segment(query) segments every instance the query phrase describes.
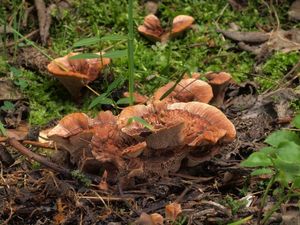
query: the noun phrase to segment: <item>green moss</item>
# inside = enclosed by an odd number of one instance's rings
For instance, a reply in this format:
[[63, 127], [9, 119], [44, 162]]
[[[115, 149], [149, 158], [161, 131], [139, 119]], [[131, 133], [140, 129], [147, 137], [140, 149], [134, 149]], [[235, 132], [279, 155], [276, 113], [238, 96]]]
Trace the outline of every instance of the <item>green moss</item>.
[[283, 78], [286, 73], [300, 60], [300, 56], [298, 52], [283, 53], [279, 52], [275, 54], [269, 59], [267, 61], [262, 67], [262, 76], [256, 78], [256, 80], [260, 85], [262, 90], [265, 90], [273, 87], [278, 84], [276, 83]]

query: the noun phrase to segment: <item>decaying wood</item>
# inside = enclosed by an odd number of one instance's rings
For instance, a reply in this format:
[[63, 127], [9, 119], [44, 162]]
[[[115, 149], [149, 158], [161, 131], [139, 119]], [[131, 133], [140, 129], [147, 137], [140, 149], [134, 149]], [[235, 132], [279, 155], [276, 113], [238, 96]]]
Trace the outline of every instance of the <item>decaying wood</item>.
[[247, 32], [233, 31], [229, 31], [218, 29], [216, 30], [221, 33], [226, 37], [232, 40], [240, 42], [253, 43], [262, 43], [268, 41], [270, 37], [270, 35], [269, 33], [259, 32]]
[[41, 40], [43, 45], [46, 45], [49, 37], [49, 30], [51, 22], [51, 11], [55, 6], [56, 5], [52, 4], [47, 8], [44, 1], [42, 0], [35, 0], [35, 6], [37, 11], [39, 23], [39, 27]]

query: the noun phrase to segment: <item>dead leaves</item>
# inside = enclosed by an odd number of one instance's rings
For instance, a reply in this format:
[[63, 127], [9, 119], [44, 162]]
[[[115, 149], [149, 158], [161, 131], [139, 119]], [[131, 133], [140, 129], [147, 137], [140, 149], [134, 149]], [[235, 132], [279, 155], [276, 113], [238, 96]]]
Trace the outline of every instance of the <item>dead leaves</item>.
[[295, 28], [295, 29], [288, 30], [278, 29], [268, 33], [262, 32], [250, 32], [228, 31], [218, 29], [217, 31], [221, 33], [226, 37], [234, 41], [238, 42], [238, 45], [241, 49], [252, 52], [254, 54], [260, 59], [265, 55], [274, 51], [279, 51], [287, 53], [293, 51], [300, 51], [300, 30]]
[[[168, 225], [173, 224], [182, 212], [181, 205], [175, 202], [173, 203], [171, 203], [165, 206], [165, 218], [159, 214], [157, 213], [150, 214], [150, 215], [146, 213], [142, 213], [139, 218], [134, 223], [134, 225], [162, 225], [166, 224]], [[165, 224], [164, 222], [165, 220]]]

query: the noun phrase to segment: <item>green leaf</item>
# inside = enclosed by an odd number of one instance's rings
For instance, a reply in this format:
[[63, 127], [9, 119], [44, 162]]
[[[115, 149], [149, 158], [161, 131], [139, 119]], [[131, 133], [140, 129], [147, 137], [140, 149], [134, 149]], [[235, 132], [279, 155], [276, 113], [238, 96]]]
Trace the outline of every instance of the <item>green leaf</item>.
[[262, 168], [254, 170], [251, 174], [253, 176], [257, 176], [267, 174], [273, 174], [274, 172], [272, 169], [268, 168]]
[[90, 46], [99, 43], [101, 41], [116, 41], [127, 40], [127, 37], [122, 35], [118, 35], [114, 34], [115, 35], [110, 35], [104, 36], [100, 38], [101, 37], [94, 37], [82, 39], [78, 41], [73, 44], [73, 47], [77, 47]]
[[125, 80], [124, 77], [120, 76], [118, 77], [108, 86], [106, 91], [105, 94], [108, 95], [114, 90], [119, 87], [123, 84]]
[[300, 166], [300, 146], [293, 142], [289, 142], [285, 141], [285, 142], [280, 143], [277, 150], [277, 155], [279, 159], [292, 163], [299, 164]]
[[299, 129], [300, 129], [300, 114], [296, 115], [295, 117], [292, 121], [293, 126]]
[[1, 110], [5, 111], [9, 111], [14, 109], [15, 107], [13, 103], [9, 101], [4, 101], [3, 106], [0, 107]]
[[21, 70], [16, 68], [12, 66], [11, 65], [10, 70], [11, 72], [14, 76], [19, 77], [22, 75], [22, 71]]
[[5, 129], [3, 124], [0, 120], [0, 131], [1, 135], [6, 136], [6, 129]]
[[21, 90], [25, 90], [28, 86], [29, 85], [27, 81], [23, 79], [17, 79], [19, 80], [15, 80], [14, 83], [15, 85], [19, 86]]
[[253, 152], [248, 158], [242, 162], [241, 163], [240, 165], [244, 167], [256, 167], [263, 166], [261, 167], [271, 166], [272, 164], [272, 162], [266, 153], [262, 152]]
[[118, 105], [129, 105], [130, 103], [130, 98], [126, 97], [128, 98], [121, 98], [115, 103]]
[[109, 52], [103, 54], [103, 57], [110, 58], [112, 59], [124, 57], [128, 55], [127, 50], [118, 50]]
[[112, 99], [108, 98], [107, 98], [105, 94], [103, 94], [99, 96], [94, 99], [90, 104], [88, 108], [90, 109], [98, 105], [106, 104], [113, 105], [114, 103], [114, 101]]
[[285, 173], [286, 176], [292, 176], [290, 177], [296, 176], [300, 176], [300, 164], [296, 163], [292, 163], [279, 158], [274, 160], [274, 165], [276, 169], [284, 173]]
[[129, 118], [127, 123], [128, 125], [132, 123], [134, 121], [139, 123], [143, 125], [145, 126], [143, 127], [149, 128], [147, 129], [152, 130], [154, 129], [152, 125], [151, 125], [146, 121], [140, 117], [138, 117], [134, 116], [134, 117]]
[[296, 177], [294, 178], [293, 187], [296, 188], [300, 188], [300, 177]]
[[235, 222], [228, 224], [229, 225], [241, 225], [247, 223], [248, 223], [248, 221], [252, 219], [253, 216], [252, 215], [247, 217], [246, 217]]
[[107, 35], [102, 37], [101, 40], [106, 41], [116, 41], [127, 40], [127, 36], [120, 35], [114, 34], [112, 35]]
[[90, 37], [92, 38], [88, 38], [82, 39], [74, 43], [73, 46], [74, 47], [90, 46], [94, 44], [99, 43], [99, 41], [102, 39], [98, 37]]
[[78, 59], [87, 59], [100, 58], [100, 55], [99, 54], [91, 53], [83, 53], [81, 54], [75, 55], [70, 57], [69, 59], [73, 60]]
[[282, 130], [274, 132], [266, 138], [265, 142], [271, 145], [272, 146], [277, 147], [281, 142], [288, 141], [294, 142], [298, 144], [300, 144], [300, 139], [298, 135], [294, 132], [285, 130]]

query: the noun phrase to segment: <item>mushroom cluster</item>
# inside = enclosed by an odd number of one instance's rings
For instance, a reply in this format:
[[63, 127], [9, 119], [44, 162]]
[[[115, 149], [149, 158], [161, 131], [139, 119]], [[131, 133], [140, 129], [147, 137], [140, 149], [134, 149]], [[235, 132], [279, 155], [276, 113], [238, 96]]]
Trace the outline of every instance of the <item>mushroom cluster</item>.
[[[178, 171], [182, 166], [193, 167], [217, 154], [223, 144], [231, 142], [235, 139], [236, 133], [235, 127], [225, 115], [217, 108], [209, 104], [214, 98], [214, 92], [222, 90], [222, 85], [218, 83], [227, 73], [211, 74], [205, 75], [210, 83], [194, 78], [184, 78], [174, 87], [175, 83], [171, 82], [156, 91], [152, 97], [148, 99], [147, 104], [140, 104], [124, 108], [118, 116], [114, 116], [110, 111], [102, 111], [94, 118], [89, 118], [85, 113], [74, 113], [66, 116], [49, 132], [48, 137], [57, 143], [58, 148], [66, 150], [71, 155], [71, 161], [83, 170], [90, 172], [101, 167], [105, 169], [110, 182], [116, 182], [122, 180], [135, 180], [131, 178], [146, 178], [154, 175], [163, 176], [169, 173]], [[173, 87], [169, 95], [162, 99], [165, 93]], [[140, 118], [135, 121], [131, 118]], [[225, 83], [229, 81], [227, 76]], [[192, 76], [197, 77], [198, 73]]]
[[173, 19], [172, 27], [169, 29], [164, 30], [161, 25], [160, 21], [155, 15], [151, 14], [144, 18], [144, 23], [138, 27], [138, 31], [143, 35], [152, 41], [165, 42], [172, 38], [176, 37], [191, 27], [194, 22], [194, 18], [190, 16], [185, 15], [181, 15], [177, 16]]

